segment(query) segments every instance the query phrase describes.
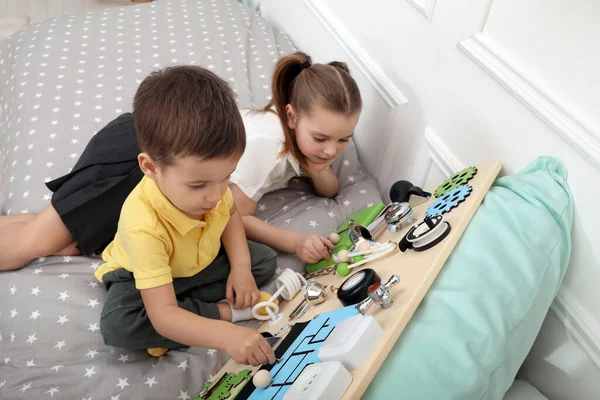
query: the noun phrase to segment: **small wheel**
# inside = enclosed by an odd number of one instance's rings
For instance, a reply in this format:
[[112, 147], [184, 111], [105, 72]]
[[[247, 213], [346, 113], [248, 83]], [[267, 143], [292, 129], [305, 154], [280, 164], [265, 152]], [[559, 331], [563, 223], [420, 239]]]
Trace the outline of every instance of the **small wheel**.
[[367, 268], [359, 271], [346, 279], [339, 288], [336, 295], [342, 304], [346, 306], [359, 303], [368, 297], [368, 287], [375, 283], [380, 283], [381, 279], [373, 269]]

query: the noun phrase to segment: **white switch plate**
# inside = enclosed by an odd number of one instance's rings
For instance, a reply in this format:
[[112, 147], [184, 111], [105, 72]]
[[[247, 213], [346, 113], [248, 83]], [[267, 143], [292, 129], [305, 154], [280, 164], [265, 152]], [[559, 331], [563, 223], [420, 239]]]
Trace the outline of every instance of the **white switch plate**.
[[318, 363], [308, 365], [296, 379], [283, 397], [283, 400], [340, 400], [352, 382], [352, 376], [340, 361], [330, 361]]

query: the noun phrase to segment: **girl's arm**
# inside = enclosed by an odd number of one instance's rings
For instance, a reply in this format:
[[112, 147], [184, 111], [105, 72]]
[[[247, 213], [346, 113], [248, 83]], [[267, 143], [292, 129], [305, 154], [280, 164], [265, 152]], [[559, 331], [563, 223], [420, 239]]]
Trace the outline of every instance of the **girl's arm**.
[[339, 181], [336, 175], [330, 166], [321, 171], [308, 170], [309, 176], [316, 193], [321, 197], [332, 198], [338, 193], [339, 189]]
[[330, 241], [316, 234], [301, 233], [272, 225], [254, 216], [256, 208], [256, 202], [246, 196], [242, 190], [235, 184], [231, 188], [238, 211], [242, 216], [243, 223], [246, 230], [246, 234], [249, 239], [266, 245], [276, 250], [298, 255], [304, 262], [311, 263], [317, 262], [325, 258], [329, 261], [330, 257], [327, 247], [334, 249], [335, 247]]

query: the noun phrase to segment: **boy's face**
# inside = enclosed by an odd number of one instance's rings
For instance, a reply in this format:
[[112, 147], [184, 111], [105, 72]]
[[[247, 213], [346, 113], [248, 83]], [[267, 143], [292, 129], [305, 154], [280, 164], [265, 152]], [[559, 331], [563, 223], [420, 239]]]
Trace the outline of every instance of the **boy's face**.
[[196, 156], [184, 156], [176, 159], [173, 164], [166, 166], [150, 166], [147, 172], [144, 166], [144, 162], [140, 160], [141, 167], [145, 174], [155, 181], [162, 192], [171, 202], [175, 206], [190, 218], [199, 219], [206, 213], [215, 207], [227, 190], [230, 176], [236, 168], [239, 158], [221, 158], [205, 160]]

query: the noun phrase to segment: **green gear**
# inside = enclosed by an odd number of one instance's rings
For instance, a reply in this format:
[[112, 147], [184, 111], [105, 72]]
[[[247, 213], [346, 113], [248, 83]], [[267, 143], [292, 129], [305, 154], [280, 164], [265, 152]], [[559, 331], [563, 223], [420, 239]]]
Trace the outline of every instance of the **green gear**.
[[471, 166], [464, 169], [456, 173], [439, 185], [435, 191], [433, 195], [437, 198], [444, 195], [444, 194], [453, 189], [459, 187], [468, 182], [476, 175], [477, 171], [477, 167]]

